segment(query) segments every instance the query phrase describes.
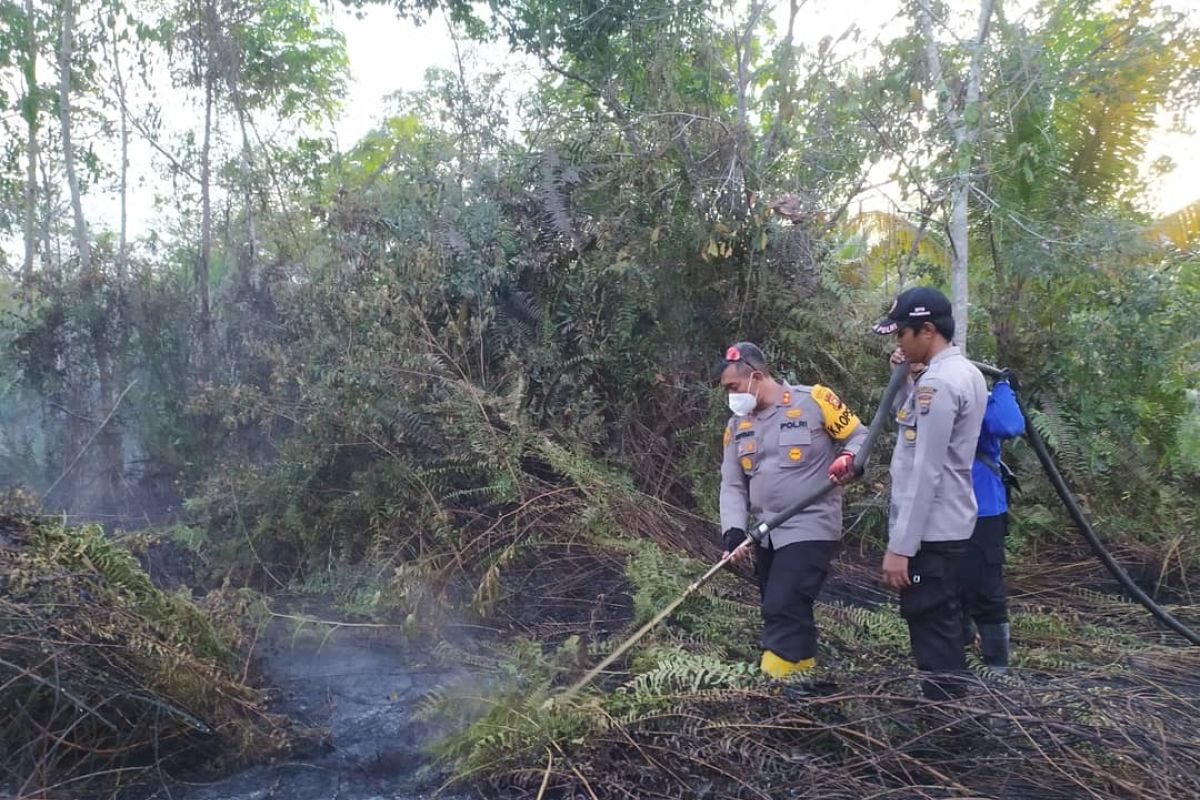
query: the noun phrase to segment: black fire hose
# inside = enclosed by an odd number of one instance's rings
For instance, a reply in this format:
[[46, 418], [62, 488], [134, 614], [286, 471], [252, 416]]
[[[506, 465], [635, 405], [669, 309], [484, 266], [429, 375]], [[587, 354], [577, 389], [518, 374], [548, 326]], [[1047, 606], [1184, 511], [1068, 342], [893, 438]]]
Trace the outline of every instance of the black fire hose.
[[[1020, 410], [1026, 421], [1026, 436], [1033, 448], [1046, 474], [1073, 520], [1096, 556], [1110, 573], [1122, 586], [1130, 597], [1142, 605], [1160, 622], [1186, 639], [1193, 645], [1200, 645], [1200, 636], [1177, 619], [1168, 611], [1156, 602], [1134, 581], [1109, 552], [1088, 521], [1053, 459], [1041, 435], [1033, 424], [1027, 409], [1014, 385], [1014, 393]], [[972, 362], [984, 374], [997, 378], [1009, 378], [1012, 374], [981, 362]]]

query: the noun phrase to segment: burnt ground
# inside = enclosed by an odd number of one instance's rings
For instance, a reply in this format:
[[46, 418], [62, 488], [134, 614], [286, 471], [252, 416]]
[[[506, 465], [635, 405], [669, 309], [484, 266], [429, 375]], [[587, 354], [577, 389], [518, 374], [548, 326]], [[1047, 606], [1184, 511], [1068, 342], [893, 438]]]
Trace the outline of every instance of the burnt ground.
[[[442, 688], [455, 695], [473, 695], [487, 681], [480, 668], [448, 667], [446, 652], [436, 653], [444, 640], [450, 652], [481, 652], [514, 636], [534, 636], [553, 645], [575, 633], [593, 641], [621, 632], [633, 613], [622, 568], [624, 557], [592, 546], [550, 545], [507, 567], [487, 626], [447, 623], [440, 628], [441, 637], [407, 637], [400, 626], [351, 621], [327, 599], [271, 597], [275, 614], [253, 654], [256, 685], [272, 687], [271, 712], [289, 717], [296, 731], [313, 733], [288, 759], [254, 765], [215, 779], [201, 757], [189, 766], [204, 778], [163, 780], [158, 787], [138, 796], [143, 800], [413, 800], [432, 797], [448, 777], [434, 763], [428, 747], [450, 732], [445, 723], [424, 721], [418, 712], [425, 697]], [[154, 541], [137, 553], [157, 584], [173, 589], [202, 580], [203, 566], [172, 541]], [[468, 795], [442, 792], [437, 797], [454, 800]], [[297, 622], [305, 617], [335, 624]]]
[[[363, 627], [315, 625], [297, 626], [294, 620], [274, 618], [259, 652], [263, 683], [276, 687], [279, 692], [272, 711], [288, 715], [296, 724], [320, 731], [313, 744], [286, 760], [251, 767], [221, 779], [205, 783], [169, 782], [149, 794], [145, 800], [416, 800], [431, 796], [444, 779], [431, 765], [424, 746], [441, 733], [435, 726], [413, 719], [421, 698], [439, 686], [469, 687], [477, 679], [463, 669], [449, 669], [432, 659], [429, 644], [409, 644], [396, 627]], [[335, 621], [337, 613], [328, 608], [292, 604], [293, 613]], [[463, 795], [441, 794], [442, 799], [452, 800]]]
[[588, 641], [598, 641], [621, 633], [632, 619], [633, 611], [628, 580], [624, 573], [626, 553], [592, 545], [567, 543], [544, 546], [532, 552], [504, 572], [500, 596], [490, 614], [491, 621], [503, 627], [504, 634], [534, 637], [548, 646], [556, 646], [569, 636], [577, 635]]
[[[294, 622], [276, 617], [259, 651], [262, 684], [278, 687], [278, 698], [272, 710], [289, 716], [299, 725], [323, 730], [319, 744], [284, 761], [251, 767], [214, 782], [164, 784], [146, 800], [413, 800], [432, 796], [444, 781], [425, 748], [446, 731], [417, 718], [421, 698], [439, 686], [476, 687], [485, 679], [463, 667], [447, 669], [445, 659], [432, 656], [438, 642], [407, 640], [395, 626], [306, 626], [297, 632]], [[554, 643], [573, 633], [594, 641], [615, 635], [629, 623], [631, 602], [619, 559], [597, 547], [551, 546], [508, 568], [491, 620], [501, 626], [491, 632], [502, 639], [515, 633]], [[1094, 594], [1112, 591], [1112, 580], [1087, 557], [1057, 557], [1013, 571], [1013, 601], [1016, 606], [1076, 607], [1154, 637], [1161, 634], [1138, 607], [1104, 598], [1101, 609]], [[895, 602], [879, 585], [875, 557], [847, 546], [822, 593], [822, 601], [870, 608]], [[337, 621], [338, 613], [331, 608], [276, 599], [276, 607], [288, 613]], [[745, 580], [738, 591], [753, 600], [753, 583]], [[470, 650], [469, 643], [454, 641], [454, 647]], [[440, 794], [449, 800], [468, 796]]]

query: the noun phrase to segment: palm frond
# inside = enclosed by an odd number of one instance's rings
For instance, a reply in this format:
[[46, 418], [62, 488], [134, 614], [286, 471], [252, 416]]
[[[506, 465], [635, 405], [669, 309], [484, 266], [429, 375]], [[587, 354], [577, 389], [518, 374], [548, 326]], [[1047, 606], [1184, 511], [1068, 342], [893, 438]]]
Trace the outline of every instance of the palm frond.
[[1156, 243], [1169, 243], [1182, 250], [1187, 250], [1200, 241], [1200, 199], [1155, 221], [1146, 231], [1147, 238]]
[[846, 227], [851, 234], [858, 237], [856, 256], [863, 262], [869, 283], [875, 286], [883, 284], [888, 270], [896, 268], [904, 259], [917, 258], [940, 267], [948, 272], [951, 262], [951, 252], [927, 229], [923, 230], [898, 213], [878, 210], [860, 212], [847, 222]]

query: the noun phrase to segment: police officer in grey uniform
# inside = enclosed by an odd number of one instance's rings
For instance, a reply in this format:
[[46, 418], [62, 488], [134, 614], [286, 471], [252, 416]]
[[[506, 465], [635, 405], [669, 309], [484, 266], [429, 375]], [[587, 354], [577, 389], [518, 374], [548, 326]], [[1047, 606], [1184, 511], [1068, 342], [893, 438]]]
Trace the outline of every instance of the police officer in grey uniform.
[[[889, 517], [889, 543], [882, 567], [884, 583], [900, 591], [900, 611], [907, 623], [915, 659], [921, 671], [950, 674], [966, 670], [958, 587], [959, 563], [976, 522], [977, 507], [972, 482], [972, 466], [987, 402], [987, 387], [983, 376], [952, 343], [954, 331], [951, 303], [939, 290], [919, 286], [899, 294], [887, 316], [873, 327], [878, 334], [894, 335], [908, 362], [928, 364], [927, 370], [911, 382], [898, 403], [896, 415], [899, 432], [891, 463], [892, 490]], [[945, 697], [961, 693], [962, 684], [950, 677], [922, 681], [926, 697]]]
[[[718, 366], [720, 385], [727, 391], [732, 417], [725, 428], [720, 496], [723, 543], [727, 555], [745, 541], [748, 513], [763, 521], [785, 510], [801, 496], [830, 481], [841, 484], [854, 478], [853, 459], [866, 437], [866, 428], [830, 389], [822, 386], [791, 386], [772, 377], [759, 347], [744, 341], [729, 348]], [[818, 642], [812, 608], [842, 537], [842, 492], [837, 488], [771, 531], [756, 548], [756, 569], [762, 595], [762, 671], [781, 679], [813, 667]]]

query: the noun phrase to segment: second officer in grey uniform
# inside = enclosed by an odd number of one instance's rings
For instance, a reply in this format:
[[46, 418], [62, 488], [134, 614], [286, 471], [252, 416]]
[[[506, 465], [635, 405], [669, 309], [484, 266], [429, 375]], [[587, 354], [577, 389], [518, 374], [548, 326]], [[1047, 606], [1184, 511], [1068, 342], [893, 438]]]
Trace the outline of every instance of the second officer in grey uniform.
[[[744, 541], [748, 513], [763, 521], [785, 510], [804, 494], [832, 480], [839, 484], [854, 479], [853, 460], [866, 437], [866, 428], [829, 388], [821, 386], [792, 386], [772, 378], [760, 348], [745, 341], [728, 348], [720, 368], [720, 384], [729, 394], [729, 405], [734, 414], [725, 429], [720, 497], [723, 544], [728, 554]], [[781, 679], [813, 667], [818, 643], [812, 605], [823, 584], [842, 535], [842, 492], [837, 488], [771, 531], [756, 549], [756, 569], [762, 594], [762, 671]]]
[[[900, 592], [900, 611], [908, 625], [914, 658], [921, 671], [953, 674], [966, 669], [961, 639], [962, 626], [958, 592], [959, 563], [976, 523], [977, 507], [972, 481], [972, 465], [987, 403], [986, 380], [952, 342], [955, 327], [950, 301], [936, 288], [916, 287], [899, 294], [887, 316], [873, 327], [878, 334], [894, 335], [908, 362], [929, 365], [900, 400], [896, 414], [899, 431], [891, 463], [892, 490], [889, 517], [889, 545], [882, 564], [883, 581]], [[951, 678], [931, 678], [922, 682], [927, 698], [958, 694], [962, 685]]]

